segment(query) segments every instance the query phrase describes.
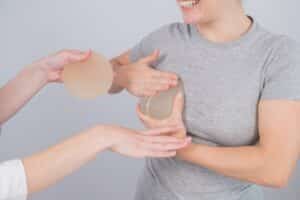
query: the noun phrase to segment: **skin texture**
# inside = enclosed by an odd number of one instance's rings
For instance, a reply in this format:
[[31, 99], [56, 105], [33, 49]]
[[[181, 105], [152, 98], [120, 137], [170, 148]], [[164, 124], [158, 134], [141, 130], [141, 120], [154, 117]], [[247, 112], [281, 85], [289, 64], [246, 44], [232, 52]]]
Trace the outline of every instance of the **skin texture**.
[[[255, 146], [231, 147], [214, 147], [192, 143], [189, 146], [178, 151], [177, 156], [186, 161], [208, 168], [224, 175], [266, 186], [275, 187], [282, 187], [286, 186], [299, 158], [300, 146], [300, 137], [299, 133], [300, 129], [299, 121], [300, 117], [300, 103], [295, 101], [274, 100], [270, 101], [262, 101], [259, 105], [259, 132], [260, 140]], [[182, 112], [181, 100], [177, 96], [177, 102], [174, 106], [173, 114], [169, 119], [162, 121], [152, 119], [144, 115], [138, 110], [139, 117], [146, 127], [151, 128], [165, 126], [168, 124], [182, 124], [182, 117], [177, 113]], [[185, 128], [172, 133], [174, 136], [182, 138], [186, 136]]]
[[114, 83], [110, 91], [111, 93], [115, 93], [120, 92], [124, 87], [127, 91], [135, 96], [141, 97], [146, 96], [151, 96], [156, 94], [157, 92], [166, 90], [177, 85], [177, 75], [173, 73], [165, 72], [158, 71], [151, 68], [151, 64], [159, 58], [159, 51], [155, 50], [151, 55], [141, 59], [135, 63], [130, 63], [129, 54], [131, 53], [128, 51], [117, 57], [112, 59], [111, 62], [114, 67], [115, 76]]
[[22, 108], [36, 93], [49, 83], [54, 82], [61, 82], [60, 75], [64, 65], [70, 63], [80, 61], [88, 58], [91, 52], [83, 52], [75, 50], [64, 50], [37, 61], [31, 65], [27, 66], [14, 78], [9, 81], [6, 85], [1, 88], [0, 93], [0, 111], [1, 109], [0, 118], [0, 124], [4, 123]]
[[[123, 155], [136, 158], [155, 157], [171, 157], [176, 155], [176, 150], [187, 146], [192, 141], [188, 138], [179, 139], [173, 136], [167, 136], [176, 130], [181, 129], [181, 127], [170, 126], [157, 129], [153, 129], [145, 131], [137, 131], [117, 126], [97, 125], [87, 130], [83, 131], [68, 139], [46, 150], [23, 159], [24, 168], [26, 173], [28, 189], [29, 194], [39, 191], [50, 186], [78, 169], [89, 161], [94, 159], [97, 154], [105, 150], [110, 150]], [[61, 74], [64, 65], [88, 59], [92, 51], [85, 52], [74, 50], [64, 50], [35, 62], [25, 68], [13, 79], [8, 82], [4, 87], [0, 89], [0, 123], [4, 123], [15, 114], [40, 90], [49, 83], [56, 82], [61, 83]]]
[[40, 191], [56, 183], [60, 180], [76, 171], [82, 166], [92, 160], [94, 160], [99, 153], [105, 150], [110, 150], [123, 155], [135, 158], [155, 157], [160, 158], [172, 157], [176, 155], [176, 150], [184, 147], [189, 144], [190, 140], [180, 140], [170, 136], [164, 136], [160, 134], [167, 134], [177, 129], [176, 127], [168, 127], [139, 132], [121, 127], [99, 125], [90, 129], [83, 131], [68, 139], [43, 151], [23, 159], [24, 168], [26, 172], [28, 189], [29, 194]]
[[[178, 156], [182, 159], [195, 164], [206, 167], [219, 173], [228, 176], [262, 185], [274, 187], [282, 187], [286, 186], [299, 158], [300, 146], [299, 122], [300, 116], [300, 101], [278, 100], [264, 100], [259, 103], [259, 133], [260, 139], [257, 145], [253, 146], [231, 147], [212, 147], [196, 144], [192, 144], [188, 147], [178, 151]], [[200, 0], [200, 2], [195, 8], [189, 9], [180, 8], [185, 23], [193, 24], [197, 25], [199, 33], [204, 36], [207, 40], [217, 43], [224, 43], [235, 40], [248, 31], [251, 26], [251, 21], [245, 14], [240, 0], [226, 0], [222, 1], [216, 0]], [[183, 124], [182, 119], [175, 110], [175, 115], [168, 120], [158, 121], [151, 119], [144, 115], [138, 110], [138, 114], [140, 118], [144, 123], [146, 127], [160, 127], [169, 124]], [[129, 62], [129, 57], [130, 51], [127, 51], [115, 60], [125, 60]], [[182, 130], [172, 133], [176, 136], [185, 137], [185, 131]], [[182, 111], [182, 107], [178, 106], [178, 111]]]

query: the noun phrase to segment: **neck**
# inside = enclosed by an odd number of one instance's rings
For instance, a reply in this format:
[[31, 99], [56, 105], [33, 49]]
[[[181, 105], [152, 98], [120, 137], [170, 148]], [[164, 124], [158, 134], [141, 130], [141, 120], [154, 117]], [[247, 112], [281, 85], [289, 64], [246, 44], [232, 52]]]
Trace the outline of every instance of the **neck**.
[[220, 43], [233, 41], [239, 38], [244, 34], [250, 29], [252, 22], [250, 18], [245, 15], [244, 11], [241, 7], [240, 9], [235, 9], [235, 11], [231, 10], [223, 14], [217, 19], [211, 22], [200, 24], [202, 23], [197, 24], [197, 28], [199, 32], [202, 36], [211, 41], [214, 42]]

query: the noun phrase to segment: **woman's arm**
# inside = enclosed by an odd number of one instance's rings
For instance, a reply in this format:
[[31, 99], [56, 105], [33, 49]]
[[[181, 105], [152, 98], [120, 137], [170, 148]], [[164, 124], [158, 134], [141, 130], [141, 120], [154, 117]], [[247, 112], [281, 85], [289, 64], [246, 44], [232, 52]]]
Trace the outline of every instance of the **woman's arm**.
[[191, 139], [179, 139], [169, 136], [160, 136], [160, 134], [166, 134], [179, 128], [175, 127], [169, 127], [151, 130], [143, 132], [137, 132], [126, 128], [111, 126], [97, 126], [70, 138], [61, 143], [41, 152], [23, 159], [23, 163], [27, 177], [28, 193], [30, 194], [41, 190], [52, 185], [81, 167], [81, 166], [94, 159], [98, 153], [107, 149], [110, 149], [123, 155], [137, 158], [152, 157], [170, 157], [175, 156], [176, 150], [184, 147], [188, 145]]
[[208, 168], [224, 175], [252, 182], [263, 185], [274, 187], [282, 187], [287, 185], [289, 178], [295, 167], [299, 158], [300, 146], [300, 103], [295, 101], [262, 101], [259, 106], [259, 134], [260, 138], [258, 144], [254, 146], [236, 147], [209, 147], [209, 146], [193, 144], [189, 147], [179, 152], [179, 157], [185, 160]]
[[60, 74], [62, 70], [64, 65], [69, 63], [76, 62], [86, 59], [89, 56], [90, 52], [85, 53], [80, 51], [74, 50], [65, 50], [53, 55], [49, 56], [38, 61], [26, 67], [13, 79], [8, 82], [4, 87], [0, 89], [0, 125], [4, 123], [22, 108], [33, 96], [49, 82], [60, 82]]
[[46, 85], [47, 81], [45, 73], [41, 70], [36, 67], [27, 67], [21, 71], [14, 79], [9, 81], [0, 91], [0, 124], [4, 123], [24, 106], [38, 91]]
[[[300, 151], [300, 102], [294, 101], [288, 101], [271, 100], [267, 101], [262, 101], [259, 106], [259, 143], [254, 146], [232, 147], [214, 147], [198, 144], [192, 144], [187, 147], [177, 152], [178, 157], [186, 161], [208, 168], [226, 176], [259, 184], [274, 187], [282, 187], [286, 185], [292, 172], [295, 167], [299, 157]], [[138, 108], [138, 114], [143, 123], [149, 128], [158, 127], [162, 125], [175, 124], [182, 124], [183, 99], [179, 94], [175, 101], [172, 116], [168, 119], [161, 121], [155, 120], [143, 115]], [[183, 138], [186, 134], [185, 129], [172, 133], [172, 135]]]
[[152, 68], [151, 65], [154, 62], [159, 58], [159, 51], [155, 51], [150, 55], [142, 58], [133, 64], [130, 60], [130, 50], [113, 59], [112, 58], [111, 62], [113, 66], [114, 74], [114, 79], [113, 84], [110, 90], [110, 93], [117, 93], [121, 91], [125, 88], [132, 94], [139, 97], [144, 96], [150, 96], [155, 95], [158, 91], [163, 91], [172, 87], [176, 86], [177, 82], [177, 75], [173, 73], [159, 71]]

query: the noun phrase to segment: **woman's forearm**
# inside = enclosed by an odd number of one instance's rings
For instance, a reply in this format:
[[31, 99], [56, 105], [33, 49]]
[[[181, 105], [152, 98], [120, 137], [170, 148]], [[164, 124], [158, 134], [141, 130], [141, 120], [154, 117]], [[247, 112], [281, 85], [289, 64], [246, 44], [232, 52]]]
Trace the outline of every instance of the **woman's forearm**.
[[251, 182], [262, 185], [274, 187], [281, 187], [287, 184], [288, 178], [287, 171], [285, 171], [286, 167], [281, 165], [285, 165], [284, 161], [280, 162], [276, 156], [265, 155], [267, 154], [259, 145], [255, 146], [235, 147], [212, 147], [203, 145], [193, 144], [189, 147], [180, 151], [178, 154], [180, 158], [184, 160], [192, 163], [197, 164], [217, 172], [226, 176], [232, 177], [238, 179]]
[[35, 192], [40, 191], [52, 185], [61, 179], [78, 169], [83, 165], [91, 160], [95, 158], [98, 153], [110, 147], [109, 141], [106, 137], [105, 130], [100, 129], [95, 130], [91, 129], [84, 133], [79, 134], [69, 139], [42, 152], [29, 157], [23, 159], [24, 168], [26, 173], [28, 189], [28, 193], [31, 194]]
[[28, 66], [23, 69], [16, 77], [8, 82], [5, 86], [0, 89], [0, 124], [3, 124], [5, 122], [17, 112], [42, 88], [47, 84], [47, 77], [45, 72], [41, 69], [35, 66]]

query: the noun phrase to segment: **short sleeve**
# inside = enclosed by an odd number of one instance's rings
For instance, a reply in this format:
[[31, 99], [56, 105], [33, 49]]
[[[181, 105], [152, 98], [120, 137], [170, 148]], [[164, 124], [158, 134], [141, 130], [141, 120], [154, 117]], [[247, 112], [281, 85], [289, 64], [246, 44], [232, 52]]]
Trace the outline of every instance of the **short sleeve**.
[[131, 62], [135, 62], [140, 59], [149, 55], [156, 49], [162, 50], [160, 48], [169, 40], [170, 36], [170, 35], [169, 29], [171, 25], [169, 24], [162, 26], [150, 33], [145, 36], [135, 45], [131, 48], [129, 57]]
[[130, 53], [130, 60], [131, 62], [135, 62], [141, 58], [145, 57], [144, 48], [143, 50], [145, 43], [145, 38], [144, 38], [133, 47], [131, 48]]
[[7, 161], [3, 163], [0, 163], [0, 199], [11, 200], [26, 200], [27, 196], [27, 184], [25, 172], [23, 164], [21, 160], [14, 160], [10, 161]]
[[261, 100], [276, 100], [274, 99], [283, 100], [300, 100], [300, 61], [299, 57], [300, 55], [299, 44], [292, 40], [285, 38], [277, 49], [272, 59], [268, 65], [265, 71], [264, 84], [261, 95]]

